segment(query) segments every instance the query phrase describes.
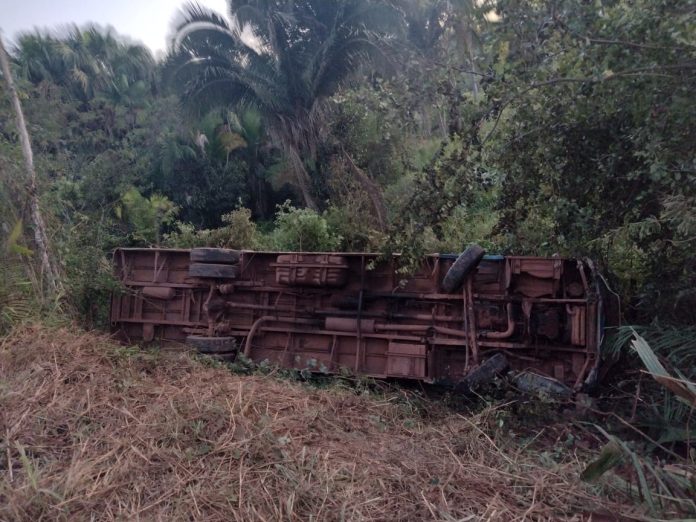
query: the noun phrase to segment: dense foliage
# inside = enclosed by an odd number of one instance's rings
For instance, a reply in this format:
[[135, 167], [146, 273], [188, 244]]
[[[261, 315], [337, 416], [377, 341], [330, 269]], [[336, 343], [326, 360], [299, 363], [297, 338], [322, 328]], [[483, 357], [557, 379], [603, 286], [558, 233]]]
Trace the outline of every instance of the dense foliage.
[[[96, 27], [72, 28], [62, 33], [33, 32], [21, 35], [11, 53], [31, 136], [54, 255], [60, 260], [67, 294], [58, 301], [88, 320], [101, 321], [110, 286], [108, 254], [115, 246], [162, 244], [172, 246], [210, 245], [286, 249], [400, 250], [406, 261], [426, 251], [458, 251], [471, 241], [507, 253], [588, 255], [599, 261], [612, 287], [621, 295], [627, 318], [642, 321], [693, 322], [696, 276], [693, 251], [696, 232], [695, 107], [692, 101], [696, 63], [694, 11], [692, 1], [499, 2], [354, 0], [288, 2], [233, 0], [225, 16], [191, 4], [180, 15], [167, 57], [157, 63], [146, 49]], [[24, 283], [41, 291], [41, 275], [32, 268], [33, 252], [20, 150], [9, 101], [0, 97], [0, 219], [3, 231], [3, 304], [16, 300]]]
[[696, 177], [693, 142], [696, 135], [696, 110], [690, 96], [694, 88], [696, 50], [692, 2], [561, 2], [501, 2], [496, 6], [500, 19], [482, 34], [483, 50], [478, 59], [482, 94], [452, 100], [452, 112], [462, 120], [421, 180], [421, 190], [412, 197], [425, 211], [407, 217], [431, 224], [442, 237], [449, 231], [441, 225], [462, 206], [474, 210], [485, 193], [498, 217], [487, 238], [504, 251], [517, 253], [587, 255], [599, 260], [624, 298], [629, 317], [646, 319], [656, 314], [682, 321], [692, 322], [696, 271], [693, 254]]
[[[661, 478], [667, 466], [641, 464], [634, 451], [693, 465], [693, 415], [696, 306], [696, 11], [695, 0], [482, 0], [228, 0], [229, 12], [222, 15], [190, 3], [179, 15], [166, 57], [158, 62], [146, 48], [96, 26], [22, 34], [10, 50], [14, 81], [28, 123], [38, 184], [25, 168], [7, 80], [0, 74], [0, 334], [32, 313], [73, 318], [90, 327], [106, 327], [109, 297], [115, 286], [111, 273], [110, 253], [117, 246], [218, 247], [280, 250], [400, 252], [405, 273], [424, 252], [458, 252], [474, 241], [494, 253], [587, 256], [598, 262], [610, 288], [621, 300], [624, 322], [635, 325], [607, 331], [603, 357], [626, 352], [660, 378], [653, 381], [639, 370], [618, 375], [604, 395], [615, 399], [603, 414], [600, 430], [631, 459], [642, 482], [637, 490], [656, 514], [644, 470], [656, 479], [659, 499], [693, 507], [693, 501], [677, 498]], [[62, 284], [50, 292], [33, 213], [39, 201]], [[639, 437], [630, 448], [605, 430]], [[683, 491], [693, 491], [693, 472], [681, 476]]]
[[[485, 151], [489, 163], [504, 176], [498, 208], [501, 212], [499, 232], [512, 236], [511, 248], [532, 251], [540, 248], [568, 253], [585, 252], [604, 261], [618, 279], [622, 292], [642, 312], [652, 313], [656, 308], [685, 320], [691, 319], [696, 294], [681, 291], [693, 288], [696, 278], [690, 210], [696, 202], [696, 167], [693, 144], [696, 137], [696, 111], [692, 99], [696, 69], [692, 2], [643, 1], [629, 3], [611, 3], [601, 9], [591, 5], [548, 5], [533, 11], [511, 8], [495, 34], [497, 74], [490, 84], [490, 96], [502, 100], [495, 117], [506, 120], [488, 131], [491, 139]], [[525, 230], [531, 230], [544, 237], [525, 237]], [[532, 51], [526, 52], [523, 42], [532, 42]]]

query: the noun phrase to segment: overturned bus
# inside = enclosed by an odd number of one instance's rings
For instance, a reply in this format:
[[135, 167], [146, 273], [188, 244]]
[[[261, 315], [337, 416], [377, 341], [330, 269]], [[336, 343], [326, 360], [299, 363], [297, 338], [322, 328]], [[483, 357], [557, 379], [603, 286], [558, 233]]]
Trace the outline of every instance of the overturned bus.
[[518, 372], [529, 372], [576, 392], [593, 385], [597, 378], [603, 319], [603, 308], [598, 277], [591, 262], [574, 259], [487, 255], [475, 244], [460, 255], [435, 254], [424, 257], [417, 272], [406, 277], [398, 272], [398, 259], [368, 253], [322, 253], [238, 251], [218, 248], [170, 249], [117, 249], [114, 255], [115, 270], [123, 289], [112, 296], [110, 320], [115, 333], [125, 342], [181, 343], [206, 354], [232, 361], [240, 352], [255, 362], [267, 361], [284, 367], [329, 373], [347, 372], [379, 378], [413, 379], [431, 383], [459, 385], [508, 368]]

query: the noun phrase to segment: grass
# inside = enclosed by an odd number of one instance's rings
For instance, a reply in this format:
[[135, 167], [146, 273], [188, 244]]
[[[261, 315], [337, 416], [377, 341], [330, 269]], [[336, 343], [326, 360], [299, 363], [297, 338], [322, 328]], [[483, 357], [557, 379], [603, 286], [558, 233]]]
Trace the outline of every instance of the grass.
[[590, 485], [578, 477], [596, 454], [568, 437], [557, 452], [540, 451], [541, 436], [522, 441], [500, 428], [501, 409], [492, 406], [472, 415], [463, 415], [434, 402], [413, 406], [401, 396], [364, 394], [342, 387], [319, 388], [270, 376], [240, 375], [183, 354], [160, 354], [119, 347], [103, 336], [37, 326], [24, 326], [0, 341], [0, 520], [502, 520], [644, 520], [647, 506], [636, 502], [609, 472]]

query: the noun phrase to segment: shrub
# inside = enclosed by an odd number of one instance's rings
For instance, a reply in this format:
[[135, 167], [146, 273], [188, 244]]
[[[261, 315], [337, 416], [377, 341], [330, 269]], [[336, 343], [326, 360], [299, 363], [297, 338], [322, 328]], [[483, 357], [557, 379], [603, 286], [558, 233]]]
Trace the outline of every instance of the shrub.
[[366, 251], [371, 252], [382, 251], [386, 237], [372, 223], [371, 209], [363, 205], [353, 205], [341, 201], [341, 205], [331, 205], [324, 215], [329, 228], [335, 232], [341, 239], [340, 250], [350, 252], [361, 252]]
[[148, 198], [144, 197], [137, 188], [131, 187], [121, 196], [122, 206], [117, 208], [117, 214], [124, 214], [130, 227], [133, 240], [140, 243], [153, 244], [159, 244], [161, 238], [160, 234], [163, 226], [171, 223], [180, 209], [165, 196], [154, 194]]
[[300, 209], [292, 206], [288, 200], [283, 204], [278, 206], [278, 210], [275, 219], [275, 229], [267, 239], [267, 246], [273, 249], [291, 251], [333, 251], [339, 249], [342, 237], [331, 229], [325, 217], [310, 209]]
[[180, 222], [174, 223], [175, 230], [165, 235], [164, 244], [169, 247], [188, 248], [207, 246], [214, 247], [240, 249], [255, 249], [259, 243], [259, 233], [256, 225], [251, 219], [251, 211], [246, 208], [241, 208], [223, 215], [221, 219], [225, 225], [215, 229], [196, 230], [192, 224]]
[[252, 249], [258, 244], [258, 230], [256, 225], [252, 220], [252, 214], [250, 209], [246, 208], [239, 208], [222, 216], [222, 220], [226, 225], [219, 230], [224, 232], [220, 234], [219, 241], [225, 242], [219, 246], [241, 249]]

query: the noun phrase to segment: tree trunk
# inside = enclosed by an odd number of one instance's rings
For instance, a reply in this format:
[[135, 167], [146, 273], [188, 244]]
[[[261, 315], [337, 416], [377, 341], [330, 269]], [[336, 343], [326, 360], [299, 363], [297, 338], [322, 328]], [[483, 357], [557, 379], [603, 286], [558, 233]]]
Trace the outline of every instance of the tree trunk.
[[313, 198], [309, 186], [310, 178], [298, 151], [295, 147], [288, 147], [286, 152], [290, 155], [291, 165], [296, 178], [297, 186], [300, 191], [305, 206], [313, 210], [318, 211], [319, 208]]
[[255, 213], [257, 218], [264, 220], [269, 218], [269, 212], [267, 182], [262, 173], [262, 166], [259, 157], [258, 147], [254, 146], [247, 158], [250, 175], [250, 192], [253, 199]]
[[352, 158], [345, 149], [341, 147], [342, 152], [356, 176], [359, 182], [368, 195], [372, 204], [379, 227], [381, 231], [386, 231], [386, 207], [381, 189], [377, 183], [365, 172], [356, 165]]
[[474, 99], [478, 98], [479, 89], [478, 80], [476, 74], [476, 66], [474, 50], [474, 38], [475, 34], [472, 25], [472, 21], [467, 18], [463, 17], [460, 21], [460, 30], [463, 35], [464, 44], [468, 55], [469, 67], [472, 72], [470, 75], [472, 83], [472, 88]]
[[309, 180], [309, 176], [303, 165], [296, 173], [298, 183], [305, 205], [309, 208], [318, 212], [319, 208], [311, 194], [308, 184]]
[[53, 298], [57, 297], [62, 291], [60, 274], [49, 253], [49, 242], [44, 221], [40, 208], [33, 157], [30, 140], [19, 98], [15, 88], [10, 68], [9, 58], [0, 34], [0, 65], [15, 114], [17, 127], [25, 163], [25, 167], [27, 175], [27, 194], [29, 199], [30, 213], [34, 231], [34, 238], [41, 264], [41, 271], [47, 283], [48, 297]]

